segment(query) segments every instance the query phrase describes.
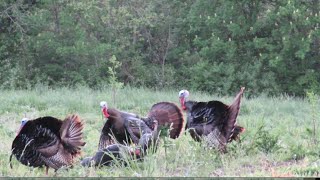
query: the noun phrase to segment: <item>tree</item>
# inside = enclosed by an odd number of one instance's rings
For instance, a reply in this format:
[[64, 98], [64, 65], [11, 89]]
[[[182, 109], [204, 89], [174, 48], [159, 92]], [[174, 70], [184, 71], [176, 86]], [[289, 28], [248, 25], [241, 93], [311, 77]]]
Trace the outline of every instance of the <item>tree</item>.
[[115, 56], [114, 55], [109, 59], [109, 63], [111, 64], [108, 68], [108, 72], [110, 76], [109, 77], [109, 83], [110, 83], [113, 94], [112, 95], [113, 103], [115, 106], [116, 102], [116, 94], [118, 90], [119, 89], [123, 87], [123, 83], [118, 81], [116, 74], [117, 75], [116, 69], [117, 70], [121, 65], [122, 64], [118, 61], [117, 60]]
[[74, 86], [81, 84], [96, 88], [108, 80], [109, 74], [105, 71], [112, 63], [108, 61], [115, 56], [120, 64], [117, 70], [117, 80], [125, 85], [141, 86], [159, 89], [164, 88], [185, 88], [223, 94], [232, 94], [241, 86], [246, 86], [250, 95], [257, 95], [263, 92], [271, 94], [287, 93], [293, 95], [304, 96], [306, 91], [320, 92], [319, 15], [320, 5], [318, 0], [289, 0], [285, 1], [263, 0], [244, 0], [234, 1], [212, 0], [169, 0], [150, 1], [146, 0], [128, 1], [101, 0], [97, 1], [80, 0], [76, 1], [26, 0], [13, 1], [5, 0], [0, 3], [1, 14], [0, 19], [0, 83], [2, 88], [29, 88], [40, 82], [53, 86]]

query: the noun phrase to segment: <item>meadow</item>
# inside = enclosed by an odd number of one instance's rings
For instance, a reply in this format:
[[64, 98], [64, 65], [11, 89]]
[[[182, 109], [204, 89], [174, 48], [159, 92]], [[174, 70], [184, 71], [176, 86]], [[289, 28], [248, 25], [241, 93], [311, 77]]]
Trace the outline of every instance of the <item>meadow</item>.
[[[80, 165], [80, 159], [94, 154], [98, 147], [99, 136], [104, 123], [99, 104], [103, 100], [107, 101], [110, 107], [114, 107], [126, 111], [145, 116], [152, 105], [157, 102], [166, 101], [178, 103], [178, 93], [180, 89], [161, 91], [139, 88], [126, 87], [118, 91], [116, 95], [116, 102], [113, 104], [112, 89], [94, 90], [85, 87], [52, 89], [45, 86], [38, 86], [32, 90], [0, 90], [0, 177], [45, 177], [45, 169], [26, 167], [13, 158], [13, 170], [9, 166], [9, 160], [11, 144], [20, 125], [20, 120], [25, 116], [31, 119], [48, 115], [63, 119], [68, 115], [75, 113], [79, 115], [85, 123], [84, 138], [87, 144], [83, 149], [82, 157], [78, 159], [71, 169], [61, 169], [54, 173], [53, 169], [49, 169], [49, 176], [66, 177], [154, 177], [168, 177], [172, 176], [195, 177], [219, 176], [228, 177], [299, 177], [320, 176], [320, 146], [318, 141], [320, 137], [319, 128], [319, 97], [311, 94], [305, 98], [295, 98], [285, 95], [274, 97], [261, 96], [247, 99], [250, 90], [246, 90], [242, 101], [240, 113], [238, 117], [238, 124], [246, 128], [241, 137], [241, 141], [228, 144], [228, 153], [222, 155], [213, 149], [209, 149], [194, 141], [187, 132], [183, 132], [180, 138], [174, 140], [166, 138], [161, 140], [160, 147], [156, 153], [148, 155], [143, 162], [132, 162], [126, 167], [116, 163], [112, 167], [92, 168], [85, 168]], [[234, 96], [222, 96], [198, 92], [191, 92], [190, 99], [200, 101], [219, 100], [227, 104], [232, 102]]]

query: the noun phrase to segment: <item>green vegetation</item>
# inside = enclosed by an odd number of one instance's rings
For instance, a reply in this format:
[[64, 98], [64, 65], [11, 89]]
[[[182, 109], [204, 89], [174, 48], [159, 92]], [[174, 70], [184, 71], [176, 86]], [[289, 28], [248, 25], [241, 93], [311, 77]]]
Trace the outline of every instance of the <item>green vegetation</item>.
[[[228, 144], [228, 154], [219, 154], [215, 150], [209, 149], [194, 141], [189, 134], [184, 134], [176, 140], [168, 139], [161, 141], [159, 150], [154, 154], [150, 154], [143, 162], [130, 161], [129, 166], [125, 167], [117, 163], [113, 166], [99, 169], [81, 167], [78, 160], [70, 170], [60, 169], [55, 176], [59, 177], [126, 176], [190, 176], [194, 177], [205, 176], [313, 176], [319, 176], [319, 164], [320, 148], [319, 143], [314, 143], [314, 138], [319, 141], [319, 133], [307, 133], [313, 130], [314, 124], [319, 128], [319, 117], [313, 114], [314, 110], [320, 108], [319, 96], [312, 95], [312, 103], [309, 99], [295, 98], [284, 95], [277, 97], [269, 97], [261, 96], [254, 98], [248, 98], [244, 97], [238, 119], [238, 123], [246, 128], [246, 132], [242, 135], [240, 143], [234, 143]], [[8, 161], [12, 142], [19, 127], [21, 118], [25, 116], [32, 118], [48, 115], [54, 116], [62, 119], [69, 114], [76, 113], [85, 121], [84, 137], [87, 144], [84, 148], [82, 157], [90, 156], [96, 151], [101, 130], [104, 123], [99, 105], [99, 101], [106, 100], [110, 107], [115, 107], [112, 103], [112, 88], [101, 90], [95, 90], [85, 87], [52, 89], [47, 86], [38, 84], [34, 90], [5, 90], [0, 92], [0, 176], [45, 176], [45, 169], [30, 168], [23, 165], [14, 158], [13, 165], [14, 169], [10, 169]], [[117, 91], [117, 108], [126, 111], [136, 113], [142, 116], [146, 115], [150, 107], [156, 102], [167, 101], [178, 103], [178, 90], [156, 91], [148, 89], [123, 87]], [[233, 96], [221, 96], [196, 92], [191, 92], [191, 99], [205, 101], [214, 99], [229, 103], [233, 101]], [[49, 172], [49, 176], [54, 176], [52, 168]]]
[[[57, 176], [72, 176], [76, 177], [99, 176], [319, 176], [320, 157], [319, 128], [320, 61], [320, 0], [239, 0], [235, 1], [221, 0], [139, 0], [132, 1], [117, 0], [1, 0], [0, 6], [0, 176], [44, 176], [44, 170], [29, 168], [14, 160], [14, 169], [10, 170], [8, 162], [10, 147], [22, 117], [36, 118], [40, 116], [51, 115], [62, 119], [69, 114], [77, 112], [86, 124], [84, 132], [87, 144], [84, 150], [83, 157], [91, 155], [96, 151], [101, 128], [104, 123], [99, 106], [99, 101], [106, 100], [113, 107], [144, 116], [153, 104], [162, 101], [178, 102], [177, 92], [182, 89], [191, 90], [191, 99], [207, 101], [214, 99], [229, 103], [241, 86], [247, 87], [238, 122], [247, 129], [240, 143], [230, 143], [227, 154], [220, 154], [192, 140], [188, 133], [175, 140], [164, 138], [159, 149], [155, 154], [151, 154], [142, 162], [129, 161], [129, 166], [124, 167], [119, 163], [111, 167], [104, 167], [100, 169], [80, 167], [79, 162], [71, 169], [58, 171]], [[51, 169], [50, 176], [54, 174]]]
[[258, 96], [263, 92], [273, 96], [284, 93], [303, 97], [307, 91], [312, 91], [316, 94], [320, 94], [320, 32], [319, 28], [320, 18], [320, 0], [239, 0], [235, 1], [217, 0], [137, 0], [133, 1], [115, 0], [53, 0], [1, 0], [0, 8], [0, 88], [9, 89], [26, 89], [34, 87], [40, 82], [52, 87], [81, 85], [96, 88], [106, 85], [114, 76], [107, 71], [114, 56], [121, 64], [116, 75], [119, 82], [135, 87], [146, 87], [155, 89], [170, 88], [184, 88], [229, 96], [241, 86], [246, 86], [249, 96]]

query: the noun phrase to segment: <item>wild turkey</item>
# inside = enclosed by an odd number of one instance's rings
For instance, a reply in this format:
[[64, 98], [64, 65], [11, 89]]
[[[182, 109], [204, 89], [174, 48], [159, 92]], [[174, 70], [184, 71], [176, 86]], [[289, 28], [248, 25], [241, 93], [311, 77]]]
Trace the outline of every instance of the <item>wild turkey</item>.
[[153, 125], [155, 130], [154, 130], [150, 132], [145, 132], [141, 137], [139, 140], [138, 146], [134, 148], [125, 145], [119, 144], [115, 144], [109, 145], [105, 148], [98, 151], [93, 157], [89, 157], [85, 158], [81, 161], [81, 165], [87, 167], [94, 165], [92, 166], [108, 166], [112, 164], [115, 160], [126, 165], [126, 159], [130, 158], [131, 159], [142, 160], [143, 158], [147, 153], [149, 148], [153, 148], [154, 152], [157, 148], [158, 144], [159, 131], [160, 131], [158, 124], [159, 123], [155, 120]]
[[190, 129], [189, 131], [192, 137], [197, 141], [201, 141], [201, 137], [204, 136], [206, 141], [215, 146], [221, 151], [225, 151], [226, 143], [235, 140], [239, 139], [239, 135], [246, 129], [235, 124], [240, 108], [241, 98], [245, 88], [243, 86], [240, 91], [235, 98], [232, 104], [229, 106], [219, 101], [200, 102], [192, 101], [187, 101], [187, 97], [189, 96], [189, 92], [186, 90], [182, 90], [179, 92], [179, 96], [182, 109], [187, 111], [187, 122], [186, 129]]
[[[95, 166], [109, 166], [113, 164], [115, 160], [121, 163], [126, 164], [125, 158], [132, 157], [136, 156], [135, 155], [135, 152], [131, 147], [120, 144], [111, 144], [113, 145], [109, 145], [105, 148], [97, 151], [93, 157], [88, 157], [84, 158], [81, 162], [81, 165], [85, 167]], [[140, 158], [138, 155], [137, 158]]]
[[99, 143], [99, 150], [106, 148], [107, 146], [115, 143], [112, 137], [113, 135], [115, 140], [121, 144], [130, 144], [131, 141], [138, 145], [141, 134], [151, 133], [154, 129], [153, 125], [154, 120], [157, 120], [159, 127], [170, 128], [170, 138], [177, 138], [180, 134], [183, 128], [184, 121], [182, 112], [179, 107], [172, 103], [168, 102], [161, 102], [153, 105], [150, 110], [146, 118], [141, 118], [135, 114], [123, 112], [112, 108], [108, 109], [107, 103], [103, 101], [100, 104], [104, 116], [107, 120], [102, 130]]
[[64, 166], [68, 166], [72, 165], [74, 158], [80, 155], [81, 148], [80, 147], [86, 145], [83, 141], [82, 134], [83, 124], [77, 115], [72, 115], [67, 117], [66, 117], [64, 121], [49, 116], [37, 118], [37, 119], [28, 121], [23, 118], [20, 129], [12, 144], [12, 153], [10, 157], [10, 165], [12, 169], [11, 163], [12, 155], [14, 155], [18, 161], [25, 165], [35, 167], [39, 167], [46, 166], [46, 174], [48, 174], [48, 168], [50, 167], [56, 170]]

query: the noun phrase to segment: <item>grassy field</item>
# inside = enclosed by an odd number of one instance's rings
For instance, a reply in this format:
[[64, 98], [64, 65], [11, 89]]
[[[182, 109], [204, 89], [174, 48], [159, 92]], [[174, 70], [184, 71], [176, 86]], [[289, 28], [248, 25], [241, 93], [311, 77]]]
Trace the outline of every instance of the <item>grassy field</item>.
[[[166, 149], [162, 138], [159, 150], [154, 154], [149, 154], [143, 162], [132, 162], [126, 167], [119, 165], [95, 169], [80, 167], [79, 158], [72, 169], [61, 169], [55, 174], [53, 169], [49, 169], [49, 176], [68, 177], [87, 177], [108, 176], [137, 177], [153, 176], [157, 177], [170, 176], [204, 177], [209, 176], [247, 177], [266, 176], [270, 177], [287, 176], [320, 176], [320, 145], [314, 139], [320, 140], [319, 121], [319, 97], [302, 99], [283, 96], [273, 98], [261, 96], [256, 98], [249, 99], [244, 97], [242, 103], [238, 123], [246, 128], [240, 143], [234, 142], [228, 145], [228, 154], [219, 154], [214, 150], [206, 148], [192, 139], [188, 133], [183, 133], [181, 137], [175, 140], [168, 139]], [[65, 88], [53, 90], [43, 86], [39, 86], [35, 90], [11, 91], [0, 91], [0, 176], [12, 176], [41, 177], [45, 176], [45, 169], [25, 167], [14, 158], [13, 163], [14, 168], [10, 169], [8, 162], [12, 143], [21, 120], [25, 115], [30, 119], [48, 115], [63, 119], [67, 115], [74, 113], [78, 114], [85, 122], [84, 137], [87, 143], [83, 150], [82, 158], [91, 155], [96, 151], [101, 130], [104, 124], [99, 105], [99, 101], [106, 100], [110, 107], [115, 107], [124, 111], [132, 112], [142, 116], [146, 115], [150, 107], [155, 103], [162, 101], [168, 101], [178, 103], [178, 93], [180, 89], [167, 91], [155, 91], [144, 89], [124, 88], [117, 93], [116, 104], [112, 103], [112, 90], [96, 91], [86, 88], [71, 89]], [[232, 102], [233, 97], [223, 97], [212, 94], [205, 94], [197, 92], [191, 92], [190, 99], [200, 101], [219, 100], [228, 104]], [[314, 136], [314, 122], [316, 122], [316, 133]]]

